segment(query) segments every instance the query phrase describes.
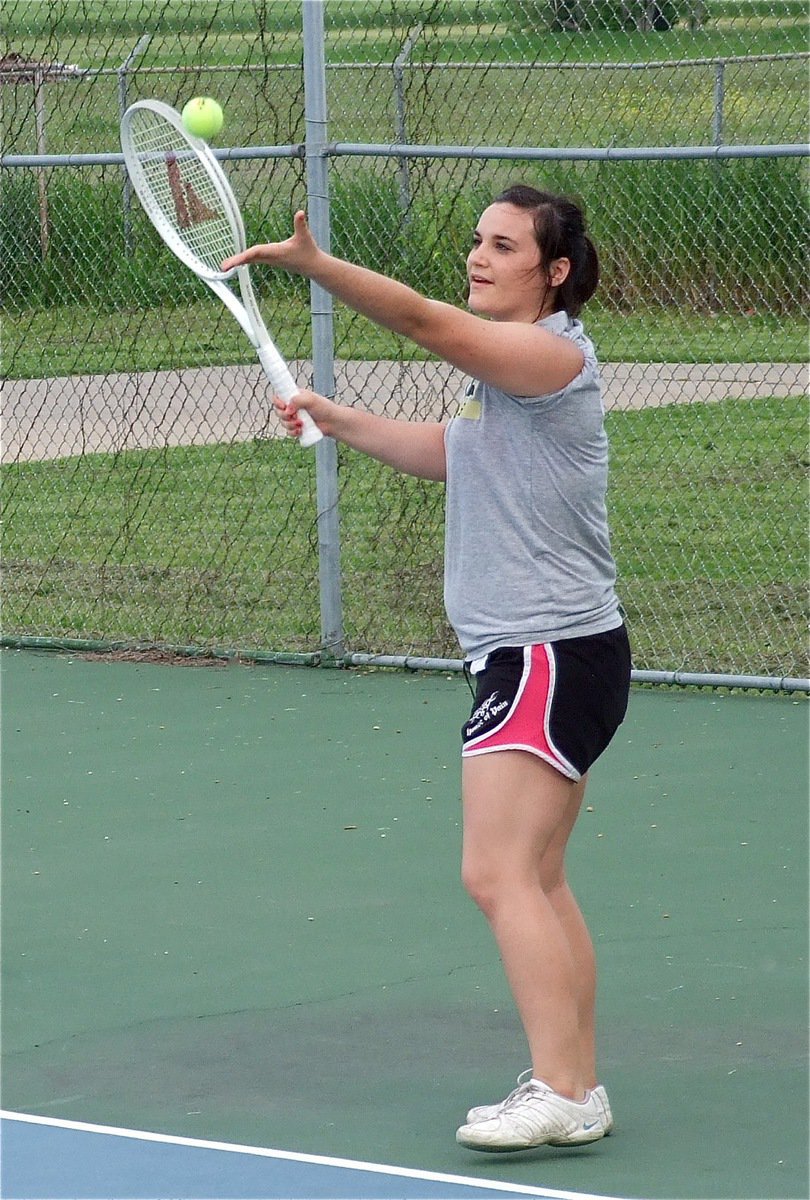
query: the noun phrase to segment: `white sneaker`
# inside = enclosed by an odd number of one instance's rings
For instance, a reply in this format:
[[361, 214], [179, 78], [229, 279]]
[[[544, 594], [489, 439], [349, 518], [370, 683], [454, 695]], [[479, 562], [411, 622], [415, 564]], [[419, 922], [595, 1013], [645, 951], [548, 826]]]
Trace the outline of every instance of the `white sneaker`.
[[[598, 1085], [592, 1089], [591, 1094], [599, 1107], [605, 1136], [609, 1136], [614, 1129], [614, 1121], [607, 1093], [603, 1085]], [[466, 1117], [466, 1123], [471, 1124], [497, 1116], [501, 1109], [511, 1100], [515, 1093], [514, 1090], [506, 1099], [496, 1104], [477, 1106], [470, 1109]], [[518, 1077], [516, 1091], [531, 1078], [532, 1072], [530, 1067]]]
[[583, 1102], [575, 1102], [556, 1093], [545, 1084], [528, 1080], [517, 1087], [493, 1116], [463, 1125], [456, 1132], [457, 1143], [472, 1149], [490, 1151], [510, 1151], [528, 1149], [541, 1145], [568, 1146], [587, 1144], [605, 1137], [604, 1110], [590, 1091]]
[[601, 1113], [602, 1120], [605, 1136], [609, 1136], [612, 1132], [614, 1128], [614, 1121], [610, 1104], [606, 1090], [603, 1085], [596, 1085], [590, 1093], [593, 1097]]
[[503, 1100], [497, 1103], [473, 1107], [467, 1112], [466, 1123], [471, 1124], [483, 1120], [487, 1120], [497, 1116], [501, 1110], [523, 1087], [532, 1078], [532, 1068], [527, 1068], [517, 1078], [517, 1087]]

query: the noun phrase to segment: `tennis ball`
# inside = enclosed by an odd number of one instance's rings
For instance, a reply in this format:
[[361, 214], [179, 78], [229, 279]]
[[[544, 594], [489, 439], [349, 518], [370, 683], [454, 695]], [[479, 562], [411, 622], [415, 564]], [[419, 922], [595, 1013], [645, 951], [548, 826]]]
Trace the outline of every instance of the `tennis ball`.
[[195, 97], [186, 104], [182, 111], [182, 122], [186, 130], [193, 135], [207, 140], [215, 136], [223, 126], [223, 111], [218, 102], [209, 97]]

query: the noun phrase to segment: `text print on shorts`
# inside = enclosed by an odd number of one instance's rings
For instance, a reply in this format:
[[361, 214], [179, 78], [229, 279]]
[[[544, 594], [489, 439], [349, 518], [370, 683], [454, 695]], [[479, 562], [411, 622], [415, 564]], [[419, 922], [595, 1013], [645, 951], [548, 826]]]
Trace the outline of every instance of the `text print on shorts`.
[[550, 732], [550, 719], [554, 696], [556, 664], [553, 646], [548, 643], [522, 647], [523, 668], [514, 697], [501, 694], [500, 689], [493, 691], [478, 705], [465, 726], [462, 755], [466, 757], [506, 750], [523, 750], [541, 758], [568, 778], [577, 781], [582, 775], [555, 745]]

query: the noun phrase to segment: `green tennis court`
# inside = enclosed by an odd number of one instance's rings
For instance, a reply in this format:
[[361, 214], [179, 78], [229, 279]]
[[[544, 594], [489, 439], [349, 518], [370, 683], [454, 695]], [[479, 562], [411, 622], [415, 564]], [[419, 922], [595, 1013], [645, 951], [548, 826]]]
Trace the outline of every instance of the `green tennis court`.
[[618, 1117], [615, 1135], [591, 1147], [507, 1156], [474, 1155], [455, 1146], [454, 1129], [467, 1106], [503, 1095], [525, 1063], [522, 1039], [489, 933], [459, 884], [458, 728], [469, 702], [465, 683], [455, 674], [345, 671], [272, 666], [197, 666], [7, 651], [3, 653], [3, 1106], [16, 1112], [425, 1169], [528, 1186], [623, 1197], [799, 1197], [807, 1195], [807, 704], [787, 697], [636, 689], [625, 725], [595, 775], [572, 849], [572, 877], [595, 937], [601, 970], [601, 1071]]

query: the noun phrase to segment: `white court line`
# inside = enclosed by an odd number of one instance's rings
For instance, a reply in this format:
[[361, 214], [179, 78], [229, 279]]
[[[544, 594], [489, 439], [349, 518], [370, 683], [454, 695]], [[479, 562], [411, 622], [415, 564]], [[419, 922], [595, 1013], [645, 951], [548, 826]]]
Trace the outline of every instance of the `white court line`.
[[213, 1150], [294, 1162], [376, 1173], [386, 1175], [459, 1185], [480, 1189], [505, 1191], [520, 1195], [544, 1197], [548, 1200], [621, 1200], [616, 1197], [597, 1196], [593, 1194], [531, 1187], [504, 1182], [487, 1180], [331, 1157], [292, 1152], [127, 1129], [0, 1110], [0, 1119], [22, 1122], [37, 1125], [192, 1148]]

